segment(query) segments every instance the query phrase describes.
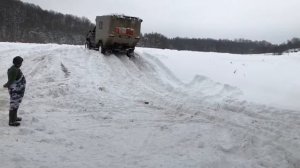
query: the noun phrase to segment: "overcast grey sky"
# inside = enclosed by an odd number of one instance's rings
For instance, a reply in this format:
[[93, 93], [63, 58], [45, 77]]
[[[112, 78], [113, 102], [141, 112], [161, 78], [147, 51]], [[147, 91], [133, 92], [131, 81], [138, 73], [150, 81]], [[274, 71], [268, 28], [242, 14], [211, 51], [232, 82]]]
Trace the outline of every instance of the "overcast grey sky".
[[85, 16], [95, 23], [95, 17], [100, 15], [115, 14], [122, 14], [139, 17], [143, 19], [142, 28], [142, 33], [158, 32], [168, 37], [212, 38], [217, 39], [231, 39], [244, 38], [252, 40], [266, 40], [273, 43], [280, 43], [285, 42], [293, 37], [300, 37], [300, 0], [21, 0], [38, 5], [43, 9], [52, 10], [66, 14], [72, 14], [80, 17]]

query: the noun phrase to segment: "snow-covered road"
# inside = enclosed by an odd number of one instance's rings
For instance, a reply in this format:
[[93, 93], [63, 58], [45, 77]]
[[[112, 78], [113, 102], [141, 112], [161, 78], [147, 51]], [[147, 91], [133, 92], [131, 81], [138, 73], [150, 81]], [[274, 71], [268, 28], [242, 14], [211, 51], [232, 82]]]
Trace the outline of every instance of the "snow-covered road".
[[96, 51], [90, 51], [81, 46], [46, 44], [34, 44], [0, 43], [0, 83], [6, 83], [6, 71], [11, 65], [12, 58], [17, 55], [21, 55], [24, 59], [22, 70], [26, 77], [28, 83], [26, 92], [19, 113], [23, 118], [21, 127], [15, 128], [7, 126], [8, 116], [8, 93], [3, 87], [0, 92], [0, 167], [9, 168], [30, 168], [34, 167], [43, 168], [73, 168], [126, 167], [131, 168], [150, 167], [178, 168], [189, 167], [249, 168], [270, 167], [293, 168], [300, 168], [300, 111], [277, 108], [264, 104], [253, 103], [243, 98], [243, 91], [237, 87], [222, 83], [205, 76], [197, 75], [191, 83], [184, 83], [160, 57], [159, 50], [137, 48], [137, 57], [132, 59], [125, 56], [105, 56]]

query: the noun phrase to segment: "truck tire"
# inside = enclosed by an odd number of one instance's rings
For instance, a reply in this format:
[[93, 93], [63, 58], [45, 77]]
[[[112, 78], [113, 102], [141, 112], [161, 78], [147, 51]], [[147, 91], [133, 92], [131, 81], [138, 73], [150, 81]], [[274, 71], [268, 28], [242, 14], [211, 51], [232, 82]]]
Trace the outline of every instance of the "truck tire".
[[133, 57], [134, 55], [134, 49], [129, 49], [126, 54], [128, 57]]

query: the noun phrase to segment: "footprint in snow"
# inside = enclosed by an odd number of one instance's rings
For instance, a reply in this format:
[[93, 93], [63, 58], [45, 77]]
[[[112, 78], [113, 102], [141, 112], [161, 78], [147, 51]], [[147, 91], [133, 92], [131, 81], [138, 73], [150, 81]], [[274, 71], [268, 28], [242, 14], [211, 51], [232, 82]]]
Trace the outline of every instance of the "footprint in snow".
[[35, 133], [36, 132], [30, 129], [25, 128], [21, 128], [19, 131], [19, 135], [30, 135]]
[[34, 117], [33, 117], [32, 116], [31, 123], [36, 123], [40, 121], [36, 118]]

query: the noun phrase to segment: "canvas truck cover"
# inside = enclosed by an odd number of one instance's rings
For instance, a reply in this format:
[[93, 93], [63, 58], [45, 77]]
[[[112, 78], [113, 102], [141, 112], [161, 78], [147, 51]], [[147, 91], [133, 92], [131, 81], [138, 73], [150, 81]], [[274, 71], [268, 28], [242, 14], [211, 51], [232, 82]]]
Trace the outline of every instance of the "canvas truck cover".
[[101, 47], [102, 47], [106, 49], [133, 49], [136, 45], [140, 38], [141, 25], [142, 19], [136, 17], [132, 17], [123, 15], [106, 15], [102, 16], [97, 16], [96, 19], [95, 40], [99, 45]]

